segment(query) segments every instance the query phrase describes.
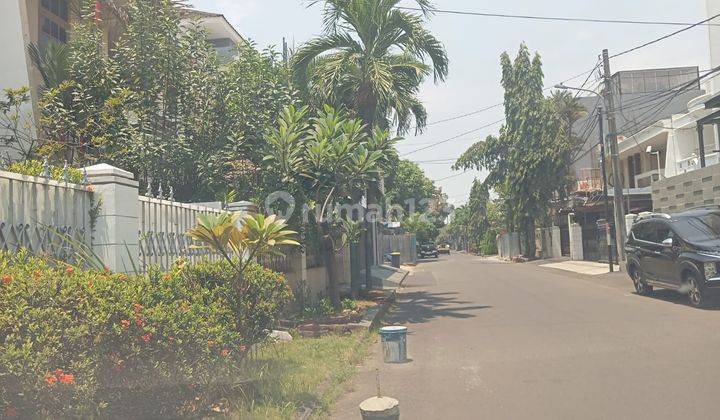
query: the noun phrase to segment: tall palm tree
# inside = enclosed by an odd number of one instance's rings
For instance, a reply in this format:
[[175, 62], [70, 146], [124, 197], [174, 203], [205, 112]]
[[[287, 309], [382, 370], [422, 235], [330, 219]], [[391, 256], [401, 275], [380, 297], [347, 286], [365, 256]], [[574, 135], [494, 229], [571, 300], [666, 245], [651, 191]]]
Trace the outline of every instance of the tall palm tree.
[[414, 13], [397, 7], [401, 0], [324, 0], [324, 30], [321, 36], [311, 40], [301, 47], [293, 59], [293, 66], [301, 86], [307, 86], [307, 93], [319, 102], [328, 102], [337, 107], [344, 107], [355, 112], [368, 127], [377, 126], [388, 128], [394, 124], [399, 134], [407, 132], [414, 120], [416, 130], [420, 131], [426, 126], [427, 112], [418, 97], [419, 85], [432, 73], [435, 82], [444, 81], [448, 73], [448, 58], [443, 44], [424, 27], [425, 19], [432, 11], [431, 0], [416, 0], [422, 13]]

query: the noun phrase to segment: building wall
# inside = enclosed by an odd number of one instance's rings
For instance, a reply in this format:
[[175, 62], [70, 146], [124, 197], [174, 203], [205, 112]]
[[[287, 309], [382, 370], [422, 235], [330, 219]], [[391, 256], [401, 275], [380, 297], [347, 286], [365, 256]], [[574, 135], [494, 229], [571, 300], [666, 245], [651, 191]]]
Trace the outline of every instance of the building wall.
[[[9, 88], [17, 89], [17, 88], [30, 86], [31, 75], [28, 70], [29, 62], [25, 52], [25, 46], [30, 39], [30, 31], [27, 25], [27, 0], [4, 0], [0, 17], [0, 49], [3, 55], [0, 65], [0, 91]], [[32, 107], [29, 103], [25, 108], [28, 117], [32, 119]], [[6, 151], [0, 144], [0, 154], [5, 157]], [[0, 93], [4, 98], [4, 94]]]
[[[712, 69], [720, 65], [720, 26], [707, 26], [708, 30], [710, 51], [710, 65]], [[720, 14], [720, 0], [706, 0], [707, 17], [708, 17]], [[717, 78], [712, 78], [708, 84], [708, 88], [712, 94], [720, 92], [720, 80]], [[720, 18], [715, 20], [711, 23], [720, 23]]]
[[693, 207], [712, 204], [720, 204], [720, 165], [712, 165], [705, 168], [689, 172], [652, 183], [652, 199], [654, 212], [675, 213]]

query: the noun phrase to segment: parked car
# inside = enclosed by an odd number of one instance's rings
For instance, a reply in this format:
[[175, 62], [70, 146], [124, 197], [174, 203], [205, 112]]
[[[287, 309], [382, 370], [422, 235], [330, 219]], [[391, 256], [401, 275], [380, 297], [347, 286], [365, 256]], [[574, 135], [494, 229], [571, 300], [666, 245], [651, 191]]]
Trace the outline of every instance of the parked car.
[[451, 248], [449, 244], [440, 244], [438, 247], [438, 252], [441, 254], [450, 254]]
[[677, 214], [654, 214], [644, 217], [633, 225], [626, 245], [627, 271], [633, 281], [637, 293], [643, 295], [651, 294], [654, 287], [672, 289], [688, 295], [690, 303], [697, 308], [706, 304], [710, 295], [720, 290], [720, 206], [693, 209]]
[[419, 258], [430, 258], [428, 257], [438, 258], [439, 256], [438, 249], [434, 243], [425, 243], [420, 245], [418, 252]]

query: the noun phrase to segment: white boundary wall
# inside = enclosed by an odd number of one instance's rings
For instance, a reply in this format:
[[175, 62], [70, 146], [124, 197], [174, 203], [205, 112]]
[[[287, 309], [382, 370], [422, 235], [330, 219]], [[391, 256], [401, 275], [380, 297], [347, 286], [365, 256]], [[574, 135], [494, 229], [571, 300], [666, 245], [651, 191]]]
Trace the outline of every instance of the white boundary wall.
[[93, 205], [93, 193], [85, 186], [8, 172], [0, 171], [0, 250], [15, 252], [21, 248], [25, 248], [34, 253], [72, 261], [73, 247], [62, 238], [69, 237], [73, 240], [89, 246], [91, 242], [91, 209]]

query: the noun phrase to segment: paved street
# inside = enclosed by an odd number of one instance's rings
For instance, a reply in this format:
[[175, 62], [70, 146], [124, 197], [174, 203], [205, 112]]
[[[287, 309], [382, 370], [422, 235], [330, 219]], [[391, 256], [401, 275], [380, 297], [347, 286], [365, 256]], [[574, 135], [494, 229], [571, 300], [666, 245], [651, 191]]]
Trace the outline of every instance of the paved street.
[[696, 310], [684, 304], [686, 298], [659, 291], [652, 298], [634, 295], [631, 282], [623, 274], [586, 276], [539, 266], [535, 263], [513, 264], [493, 262], [462, 254], [454, 254], [418, 266], [405, 282], [405, 288], [392, 318], [394, 322], [409, 326], [408, 354], [412, 361], [401, 365], [383, 365], [377, 342], [373, 358], [367, 361], [351, 385], [353, 390], [338, 403], [331, 418], [358, 419], [357, 403], [375, 393], [375, 369], [380, 367], [383, 393], [400, 399], [402, 419], [516, 419], [717, 418], [720, 412], [720, 310]]

